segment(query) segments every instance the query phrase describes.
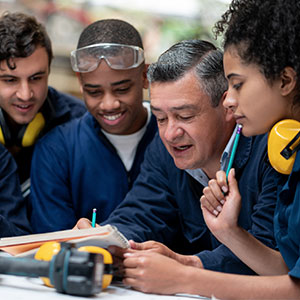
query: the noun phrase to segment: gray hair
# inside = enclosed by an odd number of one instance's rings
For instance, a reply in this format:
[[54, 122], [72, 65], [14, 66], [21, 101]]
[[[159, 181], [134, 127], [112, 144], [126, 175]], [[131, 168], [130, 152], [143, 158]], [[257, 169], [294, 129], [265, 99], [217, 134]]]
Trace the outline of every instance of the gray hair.
[[194, 68], [195, 73], [199, 80], [199, 84], [205, 93], [210, 96], [213, 107], [217, 107], [220, 103], [222, 96], [228, 87], [227, 81], [224, 74], [223, 63], [223, 52], [215, 47], [212, 43], [201, 40], [186, 40], [177, 43], [171, 47], [159, 57], [157, 62], [150, 65], [148, 69], [147, 77], [150, 84], [156, 82], [167, 82], [176, 81], [183, 77], [188, 72]]

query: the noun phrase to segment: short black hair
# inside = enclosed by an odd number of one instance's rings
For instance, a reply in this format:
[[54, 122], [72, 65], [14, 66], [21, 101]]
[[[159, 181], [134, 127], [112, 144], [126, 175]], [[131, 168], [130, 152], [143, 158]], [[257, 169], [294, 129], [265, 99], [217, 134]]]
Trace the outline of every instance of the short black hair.
[[[264, 76], [271, 82], [279, 77], [284, 68], [288, 66], [292, 67], [297, 74], [299, 86], [300, 66], [300, 0], [233, 0], [228, 9], [222, 16], [222, 18], [215, 24], [214, 29], [216, 36], [224, 34], [224, 51], [232, 45], [236, 48], [241, 59], [246, 64], [253, 63], [257, 65]], [[300, 90], [298, 85], [298, 92]]]
[[5, 12], [0, 19], [0, 61], [6, 60], [7, 66], [11, 69], [17, 68], [11, 59], [16, 58], [24, 58], [30, 56], [39, 46], [45, 48], [49, 59], [49, 67], [53, 58], [51, 42], [44, 26], [36, 20], [34, 16], [27, 15], [23, 13], [15, 12], [16, 13]]
[[148, 69], [147, 77], [150, 84], [156, 82], [167, 82], [176, 81], [183, 77], [188, 72], [194, 69], [200, 84], [206, 94], [210, 96], [213, 107], [217, 107], [220, 103], [222, 96], [228, 87], [227, 81], [224, 75], [223, 62], [223, 55], [222, 51], [218, 49], [211, 43], [207, 41], [199, 40], [193, 39], [195, 40], [186, 40], [179, 42], [172, 46], [159, 57], [157, 62], [150, 65]]
[[94, 44], [99, 43], [113, 43], [137, 46], [143, 49], [142, 39], [138, 31], [130, 24], [122, 20], [116, 19], [102, 19], [104, 20], [99, 20], [87, 26], [80, 35], [79, 40], [77, 45], [77, 49]]

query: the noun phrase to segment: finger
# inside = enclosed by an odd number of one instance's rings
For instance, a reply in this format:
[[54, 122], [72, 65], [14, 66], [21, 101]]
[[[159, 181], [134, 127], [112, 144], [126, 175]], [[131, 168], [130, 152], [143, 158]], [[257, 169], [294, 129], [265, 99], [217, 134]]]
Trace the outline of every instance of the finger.
[[131, 240], [130, 243], [131, 249], [138, 250], [146, 250], [150, 248], [151, 248], [152, 244], [153, 243], [149, 241], [141, 243], [135, 242]]
[[125, 259], [124, 257], [123, 264], [124, 268], [136, 268], [138, 264], [138, 257], [134, 256], [136, 255], [132, 253], [127, 253], [125, 254], [124, 255]]
[[77, 223], [73, 229], [84, 229], [91, 228], [92, 226], [92, 224], [90, 220], [86, 218], [83, 218], [79, 219]]
[[129, 277], [125, 277], [122, 282], [123, 282], [124, 285], [131, 287], [134, 289], [138, 289], [138, 287], [137, 280], [134, 278]]
[[228, 191], [228, 186], [227, 181], [226, 174], [225, 172], [221, 170], [216, 173], [216, 179], [223, 193], [226, 194]]
[[[214, 205], [213, 201], [211, 204], [216, 208], [219, 204], [221, 204], [223, 205], [225, 201], [224, 196], [224, 195], [223, 191], [222, 191], [220, 186], [217, 181], [218, 180], [213, 179], [208, 182], [208, 185], [214, 198], [219, 202]], [[209, 198], [209, 200], [213, 200], [211, 199]]]
[[218, 216], [219, 213], [218, 210], [213, 207], [207, 199], [206, 196], [202, 195], [200, 199], [201, 207], [203, 209], [205, 208], [206, 210], [215, 216]]
[[[204, 188], [203, 190], [203, 194], [206, 198], [206, 201], [208, 201], [210, 206], [214, 207], [212, 208], [220, 212], [222, 210], [222, 206], [225, 202], [224, 197], [220, 189], [217, 190], [219, 190], [219, 194], [218, 195], [220, 199], [217, 199], [215, 195], [213, 190], [212, 185], [208, 185], [210, 186]], [[215, 191], [216, 193], [218, 192], [216, 191]], [[213, 184], [212, 182], [211, 184]], [[215, 182], [216, 184], [216, 181]], [[208, 207], [209, 209], [209, 206]]]
[[117, 246], [110, 246], [109, 245], [108, 250], [114, 257], [123, 258], [124, 253], [129, 249], [125, 249]]
[[137, 249], [139, 245], [140, 244], [132, 240], [129, 240], [130, 248], [133, 249]]
[[238, 185], [238, 183], [235, 177], [235, 169], [232, 168], [229, 173], [228, 176], [228, 181], [229, 189], [230, 193], [234, 195], [235, 196], [240, 196]]

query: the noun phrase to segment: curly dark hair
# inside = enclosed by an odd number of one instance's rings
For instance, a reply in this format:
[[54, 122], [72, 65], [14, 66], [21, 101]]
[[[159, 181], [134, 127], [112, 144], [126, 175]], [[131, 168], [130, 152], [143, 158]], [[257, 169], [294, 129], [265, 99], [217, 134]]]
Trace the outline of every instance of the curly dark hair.
[[5, 12], [0, 19], [0, 61], [6, 60], [7, 66], [11, 69], [15, 69], [16, 67], [11, 58], [28, 57], [40, 46], [45, 47], [49, 60], [49, 66], [50, 66], [53, 56], [52, 48], [50, 39], [43, 25], [37, 22], [35, 17], [21, 13], [16, 12], [16, 13]]
[[[242, 61], [246, 63], [255, 63], [267, 79], [271, 82], [279, 77], [284, 68], [288, 66], [292, 67], [300, 78], [300, 0], [233, 0], [228, 9], [222, 16], [221, 20], [215, 24], [214, 29], [216, 37], [224, 32], [224, 49], [226, 50], [229, 46], [234, 45]], [[300, 90], [298, 82], [298, 92]], [[300, 97], [297, 97], [299, 102]]]

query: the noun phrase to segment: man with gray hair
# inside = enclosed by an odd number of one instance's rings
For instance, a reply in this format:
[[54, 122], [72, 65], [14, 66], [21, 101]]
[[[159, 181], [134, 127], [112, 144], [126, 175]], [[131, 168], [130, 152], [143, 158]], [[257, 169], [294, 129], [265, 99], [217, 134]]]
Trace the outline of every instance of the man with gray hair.
[[[130, 253], [130, 259], [125, 258], [125, 283], [134, 286], [132, 278], [142, 277], [137, 271], [146, 266], [146, 260], [134, 260], [134, 255], [142, 255], [143, 250], [158, 252], [168, 256], [184, 264], [231, 273], [250, 274], [254, 273], [227, 248], [218, 242], [209, 231], [204, 221], [199, 202], [203, 189], [214, 176], [218, 170], [227, 168], [237, 128], [231, 112], [226, 110], [221, 104], [226, 96], [227, 84], [223, 71], [222, 52], [208, 42], [199, 40], [190, 40], [177, 43], [160, 56], [157, 62], [149, 66], [148, 73], [152, 111], [157, 120], [159, 133], [147, 150], [140, 174], [133, 187], [124, 200], [105, 222], [116, 226], [131, 241], [131, 249], [124, 250], [114, 247], [110, 249], [117, 257], [123, 258]], [[276, 184], [274, 178], [279, 176], [272, 168], [266, 159], [267, 135], [249, 138], [241, 136], [233, 165], [235, 169], [243, 201], [239, 222], [241, 226], [250, 232], [268, 246], [275, 247], [273, 232], [273, 215], [276, 198]], [[87, 220], [80, 220], [77, 225], [81, 229], [87, 225]], [[219, 210], [213, 210], [214, 215], [218, 215]], [[131, 262], [126, 265], [126, 260]]]

